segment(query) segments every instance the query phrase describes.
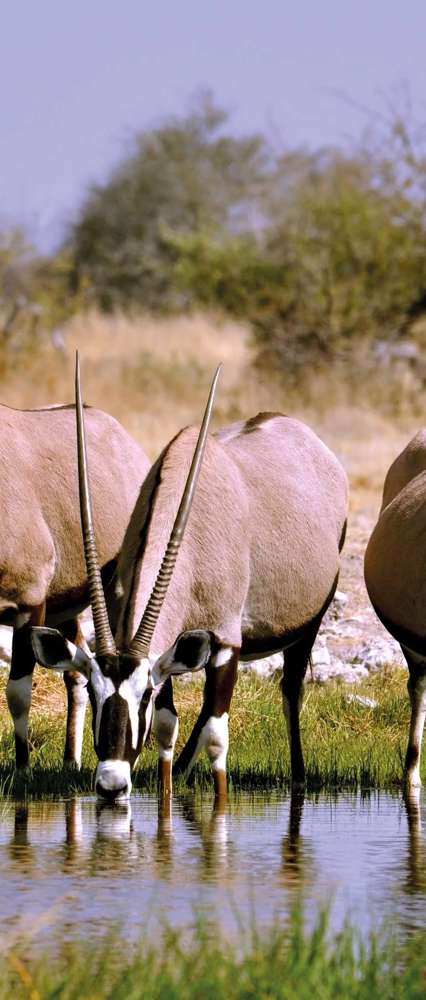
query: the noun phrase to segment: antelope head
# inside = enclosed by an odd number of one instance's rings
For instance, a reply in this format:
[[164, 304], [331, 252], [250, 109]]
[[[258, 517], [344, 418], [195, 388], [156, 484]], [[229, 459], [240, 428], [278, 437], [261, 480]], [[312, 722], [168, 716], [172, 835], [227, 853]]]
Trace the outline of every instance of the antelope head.
[[81, 393], [78, 354], [76, 364], [76, 407], [80, 508], [84, 550], [95, 633], [95, 652], [92, 656], [89, 651], [66, 640], [58, 630], [42, 627], [32, 628], [32, 645], [37, 662], [51, 669], [80, 671], [87, 679], [92, 712], [95, 751], [98, 757], [95, 785], [98, 796], [111, 801], [128, 797], [131, 790], [131, 773], [149, 732], [155, 698], [168, 677], [204, 667], [210, 657], [210, 635], [204, 630], [187, 631], [179, 635], [172, 647], [158, 657], [150, 655], [150, 644], [173, 571], [189, 514], [203, 457], [220, 367], [215, 373], [186, 484], [167, 547], [150, 597], [135, 635], [126, 648], [117, 650], [110, 626], [96, 548], [88, 473], [83, 407]]

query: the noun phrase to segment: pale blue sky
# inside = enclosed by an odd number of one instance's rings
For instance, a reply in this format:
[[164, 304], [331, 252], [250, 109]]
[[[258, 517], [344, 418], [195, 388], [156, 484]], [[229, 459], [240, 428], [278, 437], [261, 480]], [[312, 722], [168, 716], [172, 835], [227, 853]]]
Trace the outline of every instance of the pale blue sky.
[[420, 114], [426, 109], [426, 0], [268, 0], [55, 0], [0, 0], [0, 225], [23, 222], [40, 247], [47, 248], [59, 239], [92, 181], [106, 177], [139, 129], [158, 123], [165, 115], [183, 111], [198, 88], [210, 87], [219, 103], [230, 109], [235, 130], [266, 130], [272, 138], [287, 145], [341, 143], [360, 134], [366, 119], [360, 110], [336, 98], [336, 90], [371, 109], [383, 107], [383, 98], [405, 83]]

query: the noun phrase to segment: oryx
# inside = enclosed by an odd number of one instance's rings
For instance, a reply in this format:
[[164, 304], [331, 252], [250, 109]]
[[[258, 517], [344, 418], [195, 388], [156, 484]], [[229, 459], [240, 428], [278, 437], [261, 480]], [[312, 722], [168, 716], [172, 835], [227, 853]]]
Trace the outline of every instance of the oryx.
[[[28, 724], [35, 659], [30, 639], [30, 626], [46, 621], [58, 625], [71, 640], [79, 634], [77, 616], [89, 602], [86, 568], [81, 546], [78, 482], [75, 465], [75, 407], [64, 405], [31, 410], [18, 410], [1, 405], [0, 410], [0, 450], [2, 465], [0, 489], [1, 516], [0, 569], [0, 623], [13, 626], [12, 659], [6, 693], [15, 728], [16, 764], [24, 768], [29, 762]], [[149, 468], [149, 463], [142, 449], [112, 417], [96, 409], [87, 409], [86, 414], [98, 550], [104, 583], [111, 586], [118, 555], [126, 527], [141, 484]], [[77, 764], [80, 760], [85, 710], [87, 701], [86, 681], [80, 673], [67, 674], [68, 709], [65, 760]]]
[[305, 671], [320, 622], [336, 588], [347, 513], [347, 477], [338, 460], [307, 426], [298, 421], [269, 412], [229, 427], [215, 435], [207, 434], [218, 372], [216, 373], [198, 440], [195, 427], [183, 429], [164, 450], [148, 474], [129, 523], [118, 565], [122, 597], [115, 639], [111, 631], [95, 557], [83, 441], [84, 424], [77, 376], [83, 528], [87, 557], [97, 644], [94, 659], [56, 633], [34, 628], [33, 642], [38, 660], [48, 666], [61, 660], [62, 669], [80, 669], [88, 678], [93, 708], [95, 747], [99, 758], [95, 785], [100, 796], [113, 799], [130, 794], [131, 771], [149, 731], [155, 699], [154, 732], [158, 740], [163, 788], [170, 791], [172, 758], [178, 727], [170, 676], [206, 668], [204, 704], [192, 734], [177, 763], [177, 769], [189, 772], [202, 748], [206, 749], [212, 764], [216, 794], [225, 793], [229, 710], [239, 657], [250, 659], [284, 648], [285, 664], [282, 688], [290, 741], [293, 779], [302, 783], [305, 777], [299, 730], [299, 715]]
[[385, 480], [382, 503], [378, 521], [369, 540], [365, 555], [365, 580], [369, 596], [377, 615], [391, 634], [399, 641], [409, 669], [408, 691], [411, 704], [411, 721], [405, 763], [405, 783], [408, 790], [420, 786], [420, 760], [422, 739], [426, 710], [426, 455], [426, 429], [422, 429], [414, 437], [390, 467]]

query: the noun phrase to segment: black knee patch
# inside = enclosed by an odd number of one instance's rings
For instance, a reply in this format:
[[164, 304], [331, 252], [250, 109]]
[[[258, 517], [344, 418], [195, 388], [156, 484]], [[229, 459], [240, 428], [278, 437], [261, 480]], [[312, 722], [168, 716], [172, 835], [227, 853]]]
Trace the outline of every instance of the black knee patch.
[[173, 657], [175, 661], [185, 664], [191, 670], [200, 669], [206, 665], [210, 657], [211, 649], [211, 642], [209, 633], [202, 630], [194, 630], [192, 631], [183, 633], [178, 639], [175, 646]]

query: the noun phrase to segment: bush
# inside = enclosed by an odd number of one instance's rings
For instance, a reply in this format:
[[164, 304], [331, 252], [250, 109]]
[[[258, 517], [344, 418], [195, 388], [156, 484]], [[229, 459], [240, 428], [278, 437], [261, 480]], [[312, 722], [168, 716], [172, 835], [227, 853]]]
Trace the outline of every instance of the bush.
[[0, 233], [0, 363], [4, 372], [16, 359], [17, 354], [32, 350], [50, 338], [53, 332], [70, 317], [81, 303], [70, 295], [70, 258], [65, 249], [52, 258], [39, 258], [20, 229]]
[[93, 188], [72, 231], [69, 242], [74, 262], [74, 288], [86, 282], [90, 299], [106, 310], [134, 307], [153, 309], [176, 309], [187, 303], [175, 283], [174, 255], [168, 235], [197, 234], [206, 232], [224, 235], [229, 231], [244, 228], [254, 203], [259, 196], [267, 168], [266, 145], [262, 137], [235, 138], [224, 131], [228, 116], [213, 105], [209, 97], [204, 97], [193, 112], [139, 136], [135, 150], [105, 185]]
[[268, 296], [252, 302], [251, 315], [262, 360], [266, 363], [274, 362], [295, 373], [308, 364], [319, 364], [350, 357], [354, 348], [380, 337], [396, 338], [403, 327], [406, 316], [426, 286], [426, 233], [419, 224], [418, 207], [400, 190], [388, 191], [377, 183], [377, 175], [368, 159], [347, 159], [333, 153], [318, 173], [303, 179], [293, 190], [291, 200], [283, 208], [282, 217], [267, 235], [265, 256], [274, 263], [282, 281], [268, 288]]

